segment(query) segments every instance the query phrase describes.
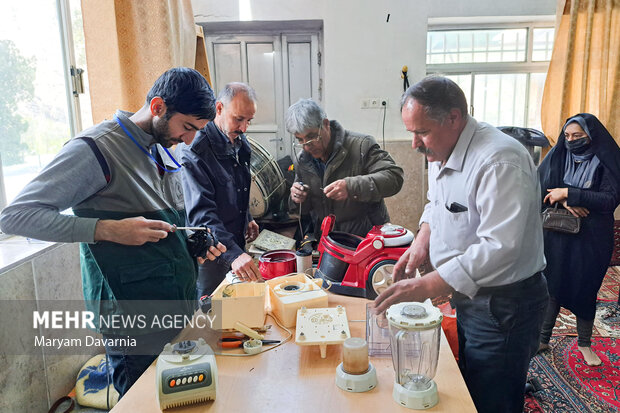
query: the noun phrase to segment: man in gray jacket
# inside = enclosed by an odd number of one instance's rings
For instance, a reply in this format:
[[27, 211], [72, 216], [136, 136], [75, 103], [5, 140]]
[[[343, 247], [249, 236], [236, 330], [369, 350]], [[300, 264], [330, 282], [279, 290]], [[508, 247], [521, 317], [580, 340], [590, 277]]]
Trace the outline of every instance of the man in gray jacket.
[[381, 149], [372, 136], [360, 134], [346, 130], [336, 121], [329, 121], [324, 111], [311, 99], [303, 99], [289, 107], [286, 116], [286, 129], [295, 136], [299, 150], [294, 167], [295, 173], [295, 182], [291, 188], [291, 208], [301, 206], [301, 215], [310, 215], [315, 237], [319, 238], [321, 223], [325, 216], [332, 214], [336, 215], [335, 230], [365, 236], [373, 225], [380, 225], [389, 221], [389, 215], [383, 199], [399, 192], [403, 183], [403, 170], [398, 166], [387, 152]]

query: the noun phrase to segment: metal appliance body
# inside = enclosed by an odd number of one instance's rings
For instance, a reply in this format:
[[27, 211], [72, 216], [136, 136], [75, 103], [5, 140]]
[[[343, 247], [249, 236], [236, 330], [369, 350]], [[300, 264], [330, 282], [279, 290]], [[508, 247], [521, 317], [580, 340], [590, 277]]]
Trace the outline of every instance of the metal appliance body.
[[296, 272], [297, 264], [295, 251], [281, 249], [283, 250], [274, 250], [263, 253], [259, 259], [259, 269], [263, 278], [266, 279], [270, 279], [281, 276], [290, 274]]

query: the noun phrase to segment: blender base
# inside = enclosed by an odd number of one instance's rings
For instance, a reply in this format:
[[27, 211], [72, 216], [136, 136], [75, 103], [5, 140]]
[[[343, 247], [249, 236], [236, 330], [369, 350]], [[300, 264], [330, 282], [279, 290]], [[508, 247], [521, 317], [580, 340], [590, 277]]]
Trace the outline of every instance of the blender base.
[[336, 377], [336, 385], [342, 390], [350, 392], [363, 392], [368, 391], [376, 387], [377, 381], [376, 370], [373, 365], [369, 362], [369, 368], [367, 372], [357, 375], [346, 373], [343, 369], [343, 363], [340, 363], [337, 368]]
[[409, 390], [396, 382], [394, 383], [393, 392], [393, 399], [399, 404], [405, 407], [416, 410], [423, 410], [428, 409], [434, 406], [438, 403], [438, 396], [436, 383], [432, 380], [430, 380], [431, 386], [426, 390], [421, 391]]

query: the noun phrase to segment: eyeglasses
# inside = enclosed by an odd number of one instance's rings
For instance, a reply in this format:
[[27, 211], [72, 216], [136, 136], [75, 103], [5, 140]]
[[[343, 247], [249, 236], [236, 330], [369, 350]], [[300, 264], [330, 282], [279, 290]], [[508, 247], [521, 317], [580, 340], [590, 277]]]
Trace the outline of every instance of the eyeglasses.
[[304, 142], [298, 141], [294, 143], [294, 147], [298, 149], [302, 149], [306, 146], [310, 147], [312, 146], [317, 142], [321, 140], [321, 137], [322, 125], [320, 125], [318, 133], [316, 138], [311, 139]]

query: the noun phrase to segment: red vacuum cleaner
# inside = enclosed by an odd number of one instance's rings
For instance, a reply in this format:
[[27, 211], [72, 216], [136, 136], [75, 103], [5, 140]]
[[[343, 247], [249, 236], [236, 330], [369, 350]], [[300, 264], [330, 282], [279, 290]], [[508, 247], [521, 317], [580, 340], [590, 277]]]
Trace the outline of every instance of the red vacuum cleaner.
[[317, 276], [331, 284], [330, 291], [341, 294], [368, 298], [373, 299], [392, 284], [392, 274], [394, 265], [412, 243], [414, 237], [412, 232], [400, 226], [389, 224], [373, 227], [365, 238], [345, 232], [332, 231], [335, 221], [335, 215], [328, 215], [322, 222], [322, 233], [318, 248], [320, 255], [318, 266]]

